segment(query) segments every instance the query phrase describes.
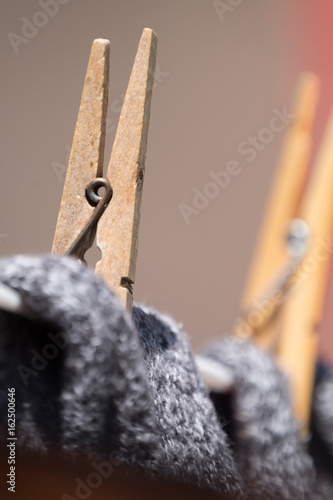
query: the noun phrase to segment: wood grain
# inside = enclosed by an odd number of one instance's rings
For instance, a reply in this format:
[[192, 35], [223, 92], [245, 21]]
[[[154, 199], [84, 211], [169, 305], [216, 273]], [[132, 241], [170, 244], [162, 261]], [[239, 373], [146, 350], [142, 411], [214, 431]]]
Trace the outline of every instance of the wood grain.
[[[87, 201], [85, 197], [85, 189], [92, 179], [103, 175], [103, 167], [106, 127], [106, 118], [108, 98], [109, 76], [109, 40], [97, 39], [93, 43], [86, 74], [76, 126], [69, 161], [52, 249], [53, 253], [65, 254], [73, 242], [89, 220], [94, 209]], [[94, 232], [85, 240], [82, 252], [90, 248], [94, 240]]]
[[138, 236], [140, 217], [149, 121], [156, 53], [157, 39], [155, 33], [151, 30], [146, 28], [143, 32], [139, 45], [120, 116], [107, 173], [107, 177], [111, 184], [113, 191], [113, 197], [109, 206], [99, 223], [97, 233], [97, 245], [102, 253], [102, 257], [96, 266], [96, 272], [102, 275], [107, 284], [118, 296], [126, 308], [131, 312], [133, 298], [132, 287], [135, 281], [135, 275], [138, 245]]

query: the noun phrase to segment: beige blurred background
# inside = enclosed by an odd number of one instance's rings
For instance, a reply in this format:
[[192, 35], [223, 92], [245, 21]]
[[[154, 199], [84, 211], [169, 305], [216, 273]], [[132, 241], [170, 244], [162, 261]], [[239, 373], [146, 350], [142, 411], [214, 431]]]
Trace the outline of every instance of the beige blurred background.
[[[238, 313], [243, 288], [284, 133], [276, 133], [273, 140], [250, 162], [238, 150], [240, 144], [269, 124], [274, 109], [289, 109], [299, 71], [309, 69], [300, 40], [305, 37], [298, 0], [278, 0], [224, 1], [231, 8], [223, 14], [211, 0], [58, 0], [52, 15], [38, 17], [43, 1], [17, 0], [13, 2], [1, 2], [1, 143], [0, 254], [37, 253], [50, 251], [59, 208], [69, 151], [73, 135], [91, 43], [97, 37], [108, 38], [111, 43], [111, 65], [106, 163], [109, 156], [122, 101], [143, 27], [151, 27], [158, 35], [157, 71], [152, 103], [135, 293], [135, 299], [169, 314], [183, 324], [196, 349], [229, 330]], [[179, 208], [180, 204], [192, 205], [193, 189], [202, 190], [211, 179], [208, 172], [225, 170], [230, 160], [237, 161], [243, 171], [230, 179], [230, 183], [186, 224]], [[27, 20], [45, 25], [38, 28], [36, 33], [26, 28]], [[98, 252], [93, 252], [89, 260], [92, 266]], [[21, 36], [26, 35], [23, 41], [9, 33]]]

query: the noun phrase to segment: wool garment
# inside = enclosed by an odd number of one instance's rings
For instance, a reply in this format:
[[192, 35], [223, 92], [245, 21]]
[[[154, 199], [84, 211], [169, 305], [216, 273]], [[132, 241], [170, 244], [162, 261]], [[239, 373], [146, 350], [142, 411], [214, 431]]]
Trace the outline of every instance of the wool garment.
[[171, 466], [169, 474], [172, 479], [187, 477], [191, 483], [210, 488], [235, 498], [243, 498], [239, 493], [241, 481], [234, 461], [230, 444], [226, 434], [220, 425], [208, 392], [196, 368], [187, 338], [174, 321], [152, 309], [140, 307], [133, 307], [133, 320], [137, 327], [144, 350], [148, 379], [153, 402], [153, 410], [156, 417], [163, 453], [163, 461]]
[[[154, 415], [151, 410], [151, 400], [143, 360], [143, 355], [137, 332], [129, 316], [114, 295], [93, 272], [72, 258], [56, 256], [35, 257], [31, 256], [18, 256], [0, 260], [0, 280], [20, 293], [29, 308], [38, 317], [38, 323], [6, 313], [1, 313], [1, 330], [0, 341], [1, 419], [5, 418], [6, 413], [7, 387], [15, 387], [18, 437], [18, 444], [24, 444], [27, 449], [37, 449], [45, 453], [58, 442], [63, 450], [71, 452], [118, 452], [127, 463], [148, 468], [155, 468], [160, 454]], [[57, 355], [52, 359], [55, 344], [59, 344]], [[32, 371], [27, 374], [24, 367]]]
[[[0, 379], [1, 387], [16, 387], [18, 443], [30, 449], [47, 453], [56, 440], [67, 453], [87, 451], [116, 452], [131, 465], [141, 467], [153, 475], [159, 475], [224, 493], [230, 493], [234, 499], [243, 499], [241, 482], [226, 435], [220, 427], [212, 404], [195, 368], [186, 337], [152, 314], [135, 308], [135, 316], [141, 335], [111, 290], [90, 270], [72, 258], [56, 256], [17, 256], [0, 261], [0, 281], [18, 291], [38, 318], [38, 323], [5, 313], [1, 313]], [[30, 366], [34, 352], [45, 353], [45, 346], [54, 338], [67, 340], [66, 345], [44, 369], [36, 370], [36, 365]], [[7, 394], [1, 389], [0, 407], [2, 423], [5, 428], [5, 409]], [[25, 375], [26, 385], [16, 367], [23, 365], [34, 370], [36, 375]], [[160, 405], [156, 399], [156, 388], [160, 391]]]
[[[280, 500], [327, 500], [333, 497], [332, 482], [322, 481], [316, 473], [312, 459], [306, 450], [306, 445], [302, 443], [299, 427], [293, 416], [291, 400], [287, 380], [277, 367], [271, 356], [254, 346], [252, 342], [242, 340], [234, 336], [227, 336], [222, 340], [213, 344], [201, 354], [220, 363], [234, 374], [235, 382], [234, 389], [228, 397], [228, 415], [230, 419], [225, 428], [235, 445], [235, 458], [245, 482], [245, 488], [252, 499]], [[227, 405], [220, 404], [226, 396], [214, 394], [213, 400], [222, 422]], [[322, 413], [326, 415], [333, 415], [332, 394], [330, 394], [330, 409], [327, 400]], [[333, 423], [329, 422], [324, 436], [333, 436]]]
[[[301, 442], [297, 425], [293, 417], [286, 381], [269, 355], [262, 352], [251, 343], [228, 337], [207, 349], [204, 355], [230, 369], [235, 376], [235, 385], [228, 397], [208, 393], [196, 368], [187, 337], [176, 323], [166, 316], [142, 306], [134, 306], [133, 321], [101, 279], [71, 257], [47, 256], [19, 256], [0, 260], [0, 281], [17, 290], [38, 319], [30, 321], [5, 312], [0, 312], [0, 411], [1, 427], [6, 428], [7, 387], [16, 387], [18, 444], [23, 448], [46, 454], [51, 453], [55, 442], [70, 456], [83, 451], [90, 457], [95, 452], [117, 452], [128, 465], [141, 468], [155, 477], [167, 477], [230, 495], [234, 500], [329, 500], [333, 498], [330, 477], [318, 481], [312, 459]], [[314, 420], [324, 419], [326, 426], [322, 441], [330, 448], [328, 434], [332, 437], [330, 391], [324, 389], [314, 412]], [[57, 354], [53, 360], [50, 345], [57, 346]]]

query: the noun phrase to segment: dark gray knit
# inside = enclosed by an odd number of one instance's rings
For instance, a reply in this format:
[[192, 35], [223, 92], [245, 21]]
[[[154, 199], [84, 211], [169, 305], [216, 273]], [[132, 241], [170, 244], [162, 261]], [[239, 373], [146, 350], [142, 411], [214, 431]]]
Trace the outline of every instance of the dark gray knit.
[[[29, 307], [46, 326], [4, 313], [1, 317], [0, 379], [1, 387], [17, 387], [19, 442], [29, 448], [46, 451], [56, 440], [66, 451], [117, 451], [130, 465], [141, 466], [147, 471], [233, 495], [233, 498], [243, 498], [240, 477], [224, 432], [220, 429], [213, 406], [195, 368], [185, 337], [167, 326], [164, 321], [135, 308], [135, 315], [146, 355], [145, 362], [139, 335], [134, 325], [114, 295], [94, 273], [71, 258], [55, 256], [38, 257], [20, 256], [0, 261], [0, 280], [20, 292]], [[47, 367], [28, 379], [26, 386], [16, 370], [19, 365], [31, 366], [31, 349], [42, 352], [45, 344], [50, 343], [48, 331], [59, 332], [69, 343]], [[2, 392], [1, 403], [1, 418], [5, 416], [6, 393]]]
[[[0, 281], [19, 291], [37, 318], [35, 322], [0, 311], [0, 424], [6, 426], [7, 387], [16, 387], [16, 393], [19, 442], [20, 447], [48, 453], [57, 442], [66, 453], [118, 452], [129, 465], [138, 466], [146, 471], [229, 494], [235, 499], [329, 500], [333, 497], [330, 479], [318, 482], [312, 460], [301, 444], [297, 426], [293, 418], [286, 381], [270, 357], [248, 343], [229, 336], [204, 353], [233, 371], [236, 381], [234, 389], [228, 397], [208, 394], [196, 369], [186, 336], [170, 318], [143, 307], [133, 307], [133, 322], [114, 295], [94, 273], [70, 258], [55, 256], [19, 256], [0, 260]], [[331, 451], [333, 431], [332, 381], [318, 388], [314, 417], [323, 430], [323, 439]], [[36, 353], [46, 353], [49, 357], [45, 367], [41, 357], [39, 367], [31, 362]], [[31, 372], [22, 370], [22, 366], [29, 368]]]
[[314, 470], [312, 461], [302, 446], [297, 426], [292, 414], [292, 410], [286, 381], [281, 373], [276, 367], [270, 356], [256, 348], [253, 344], [233, 337], [227, 337], [221, 341], [213, 345], [205, 352], [206, 356], [221, 363], [233, 372], [236, 382], [232, 402], [233, 437], [235, 442], [235, 451], [240, 469], [245, 480], [247, 492], [255, 498], [294, 500], [303, 500], [314, 485]]
[[[154, 416], [151, 410], [151, 401], [139, 338], [133, 323], [114, 295], [93, 272], [72, 259], [55, 256], [38, 257], [20, 256], [0, 261], [0, 280], [18, 291], [43, 325], [4, 313], [1, 314], [0, 356], [1, 414], [2, 420], [5, 415], [6, 394], [3, 388], [16, 387], [17, 414], [20, 442], [31, 448], [47, 450], [50, 444], [60, 442], [63, 449], [110, 452], [116, 451], [131, 464], [153, 466], [159, 455], [159, 446]], [[50, 338], [50, 333], [67, 344], [65, 348], [58, 348], [58, 355], [39, 371], [32, 366], [33, 352], [42, 353], [47, 344], [54, 344]], [[24, 365], [36, 373], [27, 378], [21, 375]]]
[[161, 315], [151, 309], [133, 307], [133, 319], [138, 329], [145, 352], [145, 358], [150, 389], [153, 400], [153, 408], [163, 451], [163, 461], [170, 466], [170, 477], [177, 478], [186, 477], [193, 483], [203, 487], [209, 487], [237, 498], [239, 494], [241, 481], [232, 454], [229, 441], [219, 423], [211, 401], [195, 366], [186, 336], [179, 331], [179, 327], [169, 318]]

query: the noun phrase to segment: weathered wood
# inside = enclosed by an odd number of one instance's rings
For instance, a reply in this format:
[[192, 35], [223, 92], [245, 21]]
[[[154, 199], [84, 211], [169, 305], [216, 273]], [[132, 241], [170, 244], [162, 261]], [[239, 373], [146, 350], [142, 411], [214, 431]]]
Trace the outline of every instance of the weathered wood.
[[[92, 179], [103, 175], [103, 166], [106, 126], [106, 118], [108, 98], [109, 76], [109, 40], [96, 39], [93, 43], [84, 84], [78, 116], [71, 151], [58, 219], [52, 249], [53, 253], [65, 254], [73, 242], [89, 220], [94, 209], [87, 201], [85, 197], [85, 189]], [[84, 250], [89, 249], [93, 243], [94, 237], [93, 231], [84, 243]]]
[[96, 266], [96, 272], [102, 275], [107, 284], [113, 289], [127, 309], [131, 312], [133, 298], [131, 288], [135, 280], [135, 274], [138, 244], [138, 234], [140, 218], [148, 129], [156, 54], [157, 37], [151, 29], [145, 29], [142, 34], [122, 108], [107, 174], [113, 190], [113, 197], [109, 206], [99, 223], [97, 231], [97, 245], [102, 253], [102, 257]]

